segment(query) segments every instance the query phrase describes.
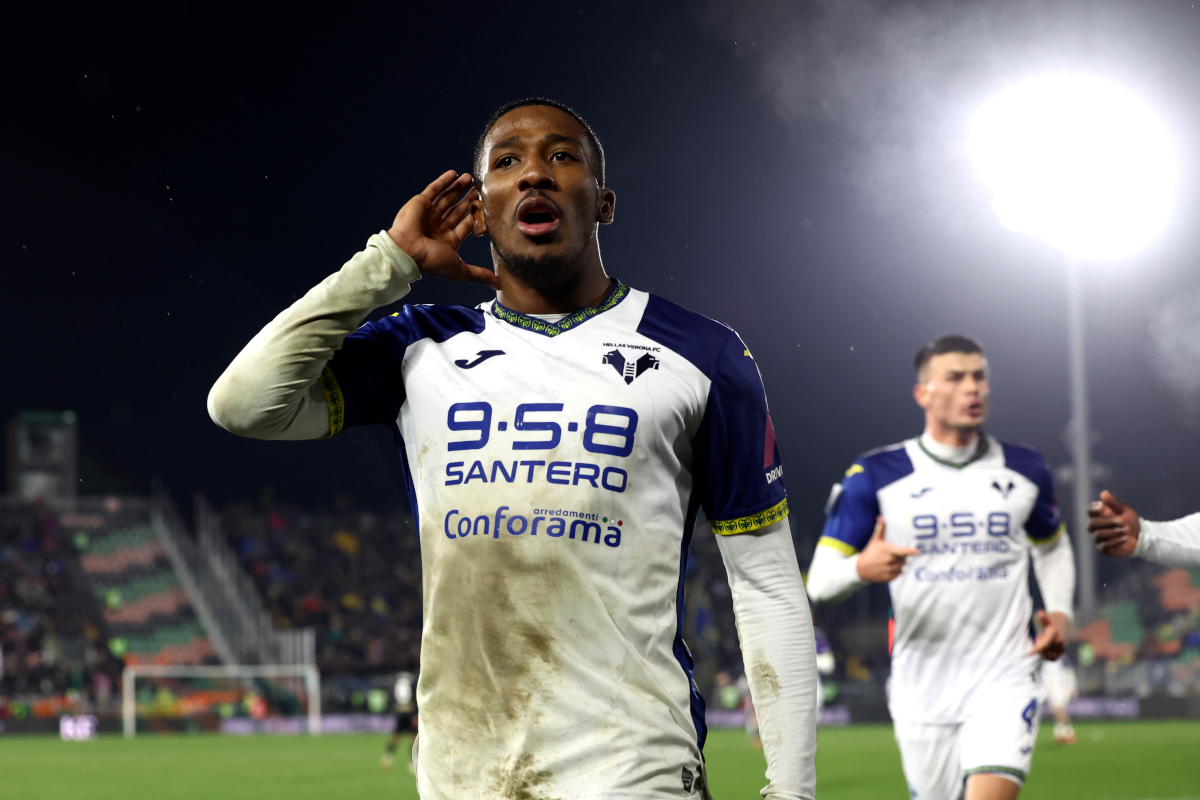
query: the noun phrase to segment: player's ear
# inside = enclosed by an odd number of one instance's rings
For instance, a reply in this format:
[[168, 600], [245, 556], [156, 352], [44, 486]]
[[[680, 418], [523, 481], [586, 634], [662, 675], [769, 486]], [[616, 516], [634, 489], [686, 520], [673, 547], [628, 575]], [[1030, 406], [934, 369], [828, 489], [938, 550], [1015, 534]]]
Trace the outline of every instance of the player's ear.
[[916, 383], [913, 388], [913, 398], [921, 409], [928, 410], [929, 404], [929, 393], [925, 385], [921, 383]]
[[479, 186], [472, 188], [473, 196], [470, 202], [470, 206], [472, 219], [472, 231], [475, 237], [480, 237], [487, 233], [487, 222], [484, 210]]
[[615, 192], [607, 188], [601, 188], [600, 190], [596, 221], [602, 224], [609, 224], [613, 221], [615, 212]]

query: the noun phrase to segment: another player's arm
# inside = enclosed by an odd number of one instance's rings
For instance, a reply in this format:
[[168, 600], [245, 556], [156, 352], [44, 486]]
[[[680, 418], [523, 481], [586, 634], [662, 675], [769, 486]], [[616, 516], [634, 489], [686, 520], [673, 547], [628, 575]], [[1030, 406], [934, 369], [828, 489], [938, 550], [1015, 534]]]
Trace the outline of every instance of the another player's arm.
[[1200, 514], [1195, 514], [1172, 521], [1156, 522], [1142, 519], [1135, 510], [1115, 497], [1109, 491], [1103, 491], [1100, 502], [1090, 504], [1088, 529], [1100, 553], [1113, 557], [1135, 556], [1168, 566], [1191, 570], [1200, 569]]
[[893, 544], [886, 540], [886, 525], [880, 513], [874, 487], [863, 465], [860, 461], [851, 467], [831, 500], [828, 518], [808, 572], [807, 591], [815, 603], [842, 599], [868, 583], [887, 583], [900, 575], [908, 557], [921, 554], [919, 550]]
[[702, 505], [712, 525], [727, 571], [747, 679], [757, 716], [767, 767], [767, 784], [761, 794], [769, 800], [797, 800], [814, 798], [818, 678], [813, 627], [787, 518], [787, 499], [781, 475], [781, 463], [758, 369], [741, 339], [731, 332], [718, 359], [697, 455], [697, 470], [701, 477]]
[[425, 273], [496, 286], [492, 272], [463, 263], [456, 252], [470, 230], [471, 176], [448, 171], [402, 207], [389, 230], [371, 237], [366, 248], [264, 327], [238, 355], [213, 386], [207, 399], [210, 416], [220, 426], [239, 435], [264, 439], [316, 439], [335, 433], [329, 390], [318, 379], [346, 336], [356, 330], [371, 311], [401, 299], [412, 284]]
[[1031, 552], [1034, 571], [1045, 606], [1036, 616], [1042, 630], [1035, 639], [1030, 654], [1040, 654], [1043, 658], [1053, 661], [1060, 657], [1065, 651], [1073, 617], [1073, 603], [1076, 580], [1075, 564], [1071, 541], [1057, 508], [1051, 475], [1042, 463], [1034, 478], [1040, 490], [1033, 509], [1025, 524], [1026, 533], [1032, 545]]

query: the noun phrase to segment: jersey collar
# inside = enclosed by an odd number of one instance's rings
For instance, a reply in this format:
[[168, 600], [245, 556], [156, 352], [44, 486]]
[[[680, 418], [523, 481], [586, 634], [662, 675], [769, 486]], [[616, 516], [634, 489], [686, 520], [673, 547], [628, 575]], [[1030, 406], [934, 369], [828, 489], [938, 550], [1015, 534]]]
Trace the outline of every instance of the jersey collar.
[[495, 317], [520, 328], [549, 337], [555, 337], [576, 327], [597, 315], [614, 308], [629, 295], [630, 289], [618, 280], [605, 298], [598, 306], [584, 308], [565, 317], [557, 322], [553, 323], [509, 309], [497, 301], [493, 301], [491, 311]]
[[918, 447], [931, 459], [936, 462], [945, 466], [960, 470], [977, 461], [987, 454], [989, 447], [988, 438], [981, 429], [978, 435], [978, 441], [974, 453], [965, 461], [961, 463], [952, 462], [941, 458], [935, 455], [926, 448], [920, 436], [916, 439]]

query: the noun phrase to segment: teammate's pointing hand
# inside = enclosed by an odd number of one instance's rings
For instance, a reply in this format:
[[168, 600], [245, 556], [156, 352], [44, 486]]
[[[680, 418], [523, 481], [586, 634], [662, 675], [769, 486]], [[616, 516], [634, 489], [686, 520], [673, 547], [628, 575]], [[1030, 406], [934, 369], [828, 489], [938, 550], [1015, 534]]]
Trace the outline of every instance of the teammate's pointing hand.
[[900, 546], [887, 542], [885, 538], [886, 527], [883, 517], [879, 516], [872, 536], [867, 545], [858, 556], [857, 569], [859, 576], [866, 581], [878, 583], [888, 582], [899, 576], [909, 556], [921, 555], [921, 551], [914, 548]]
[[458, 250], [472, 228], [470, 213], [470, 202], [475, 195], [470, 173], [459, 175], [451, 169], [429, 184], [423, 192], [409, 200], [399, 211], [388, 233], [391, 239], [413, 259], [422, 273], [435, 275], [452, 280], [480, 283], [496, 288], [500, 287], [495, 274], [489, 270], [467, 264], [458, 256]]

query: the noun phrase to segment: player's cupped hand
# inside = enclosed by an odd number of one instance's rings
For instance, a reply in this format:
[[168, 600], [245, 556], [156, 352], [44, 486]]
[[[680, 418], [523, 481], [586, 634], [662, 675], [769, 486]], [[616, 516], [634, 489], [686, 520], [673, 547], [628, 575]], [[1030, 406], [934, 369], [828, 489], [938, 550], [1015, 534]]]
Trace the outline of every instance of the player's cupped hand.
[[882, 516], [878, 516], [873, 534], [867, 545], [858, 556], [857, 567], [858, 574], [863, 580], [876, 583], [886, 583], [898, 577], [902, 571], [908, 557], [920, 555], [922, 551], [909, 547], [903, 547], [886, 541], [886, 524]]
[[1070, 626], [1068, 618], [1060, 612], [1047, 613], [1043, 610], [1038, 610], [1035, 616], [1042, 630], [1035, 640], [1029, 655], [1040, 654], [1045, 660], [1055, 661], [1065, 653]]
[[1089, 504], [1088, 511], [1089, 516], [1088, 529], [1097, 548], [1104, 555], [1117, 558], [1131, 556], [1135, 549], [1140, 531], [1140, 519], [1138, 513], [1107, 491], [1103, 491], [1099, 501]]
[[393, 241], [413, 259], [422, 273], [457, 281], [473, 282], [499, 288], [498, 279], [493, 271], [465, 263], [458, 255], [458, 250], [472, 229], [470, 202], [476, 195], [470, 174], [459, 175], [452, 169], [441, 175], [401, 208], [388, 232]]

